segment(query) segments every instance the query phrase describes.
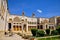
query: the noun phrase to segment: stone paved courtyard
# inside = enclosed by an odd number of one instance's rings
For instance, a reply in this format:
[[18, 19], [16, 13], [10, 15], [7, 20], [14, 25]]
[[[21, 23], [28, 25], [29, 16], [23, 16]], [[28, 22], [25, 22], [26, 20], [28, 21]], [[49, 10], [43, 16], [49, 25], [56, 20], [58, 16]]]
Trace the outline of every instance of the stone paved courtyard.
[[9, 36], [2, 35], [0, 32], [0, 40], [27, 40], [29, 39], [24, 39], [20, 36], [16, 34], [14, 34], [14, 35], [9, 37]]

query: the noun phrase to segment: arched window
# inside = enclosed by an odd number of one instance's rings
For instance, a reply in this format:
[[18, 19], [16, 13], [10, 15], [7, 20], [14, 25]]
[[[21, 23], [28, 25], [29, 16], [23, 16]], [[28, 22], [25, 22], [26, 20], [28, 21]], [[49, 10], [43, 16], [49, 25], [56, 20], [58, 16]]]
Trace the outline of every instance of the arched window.
[[38, 28], [39, 30], [39, 26], [38, 24]]
[[43, 29], [43, 25], [40, 25], [40, 29]]
[[51, 29], [51, 26], [49, 26], [49, 29]]
[[24, 21], [24, 19], [20, 20], [23, 21]]
[[47, 24], [46, 27], [47, 29]]

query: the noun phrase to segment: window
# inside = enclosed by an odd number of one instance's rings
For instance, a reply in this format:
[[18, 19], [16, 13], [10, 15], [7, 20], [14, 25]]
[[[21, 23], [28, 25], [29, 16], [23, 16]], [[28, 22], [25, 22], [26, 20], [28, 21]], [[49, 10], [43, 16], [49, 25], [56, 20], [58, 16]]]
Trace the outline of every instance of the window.
[[39, 30], [39, 26], [38, 24], [38, 28]]
[[12, 21], [12, 18], [9, 18], [9, 21]]
[[40, 29], [43, 29], [43, 25], [40, 25]]
[[13, 28], [14, 32], [16, 30], [14, 25]]
[[19, 26], [17, 26], [17, 32], [19, 30]]
[[11, 23], [8, 23], [8, 30], [11, 31]]
[[18, 24], [18, 23], [17, 22], [17, 24]]
[[24, 20], [27, 21], [27, 19]]
[[1, 12], [0, 15], [1, 17]]
[[50, 25], [49, 28], [50, 29], [51, 29]]
[[14, 22], [14, 24], [15, 24], [15, 23]]
[[20, 30], [22, 30], [21, 26], [19, 26]]
[[49, 22], [50, 24], [50, 19]]
[[22, 21], [24, 21], [23, 18]]
[[53, 29], [54, 29], [53, 25], [52, 28]]
[[47, 29], [47, 24], [46, 27]]

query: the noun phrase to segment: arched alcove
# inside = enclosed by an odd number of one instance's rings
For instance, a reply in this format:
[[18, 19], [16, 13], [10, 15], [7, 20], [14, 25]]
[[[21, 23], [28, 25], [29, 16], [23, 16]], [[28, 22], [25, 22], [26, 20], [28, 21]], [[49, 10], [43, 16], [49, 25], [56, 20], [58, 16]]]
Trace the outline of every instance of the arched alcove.
[[18, 17], [16, 17], [12, 20], [15, 22], [20, 22], [20, 18]]

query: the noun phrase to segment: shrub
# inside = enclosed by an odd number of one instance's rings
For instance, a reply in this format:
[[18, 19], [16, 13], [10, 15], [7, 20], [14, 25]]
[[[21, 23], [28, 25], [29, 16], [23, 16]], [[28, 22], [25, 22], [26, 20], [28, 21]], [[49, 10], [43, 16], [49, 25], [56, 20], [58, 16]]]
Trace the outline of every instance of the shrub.
[[38, 30], [37, 32], [37, 36], [40, 37], [44, 36], [45, 32], [42, 30]]
[[55, 30], [59, 31], [58, 32], [60, 35], [60, 28], [59, 28]]
[[37, 29], [31, 29], [32, 35], [35, 36], [36, 36]]
[[50, 33], [50, 29], [46, 29], [46, 34], [49, 35]]
[[54, 30], [52, 31], [51, 32], [52, 35], [57, 35], [58, 33], [58, 31], [56, 30]]
[[57, 30], [58, 28], [59, 30], [60, 26], [57, 26]]

